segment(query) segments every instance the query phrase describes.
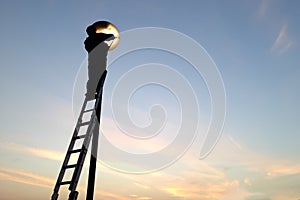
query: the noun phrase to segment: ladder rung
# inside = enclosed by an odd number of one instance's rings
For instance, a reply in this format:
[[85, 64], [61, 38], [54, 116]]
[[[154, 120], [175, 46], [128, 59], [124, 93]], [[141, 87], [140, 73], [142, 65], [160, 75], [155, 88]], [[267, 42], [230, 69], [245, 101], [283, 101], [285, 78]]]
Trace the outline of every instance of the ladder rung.
[[77, 164], [74, 164], [70, 165], [64, 166], [65, 169], [70, 168], [74, 168], [78, 165]]
[[71, 184], [71, 181], [64, 181], [60, 183], [60, 185], [64, 185]]
[[74, 137], [74, 139], [78, 139], [85, 138], [86, 134], [85, 134], [83, 135], [82, 135]]
[[77, 153], [81, 151], [83, 149], [77, 149], [69, 151], [69, 153]]
[[78, 124], [81, 126], [85, 126], [91, 123], [89, 122], [91, 121], [88, 121], [86, 122]]
[[86, 102], [94, 101], [96, 99], [94, 98], [90, 99], [86, 99]]
[[94, 108], [92, 109], [90, 109], [83, 111], [85, 113], [90, 112], [94, 110]]

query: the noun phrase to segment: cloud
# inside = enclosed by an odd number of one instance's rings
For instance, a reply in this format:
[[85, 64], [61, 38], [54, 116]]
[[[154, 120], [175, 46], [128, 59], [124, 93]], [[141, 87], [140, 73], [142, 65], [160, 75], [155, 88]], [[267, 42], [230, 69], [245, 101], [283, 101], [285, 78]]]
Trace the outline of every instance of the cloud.
[[300, 164], [295, 165], [291, 165], [288, 163], [284, 164], [277, 165], [279, 164], [277, 164], [270, 167], [269, 166], [268, 172], [268, 176], [278, 176], [287, 175], [300, 174]]
[[102, 198], [100, 199], [104, 199], [119, 200], [132, 200], [132, 198], [130, 197], [125, 197], [121, 195], [107, 191], [97, 189], [95, 192], [99, 198], [100, 197]]
[[65, 154], [62, 152], [46, 149], [30, 147], [25, 145], [15, 143], [7, 142], [0, 142], [1, 148], [7, 150], [11, 152], [15, 152], [23, 154], [25, 154], [38, 157], [56, 161], [62, 161], [64, 157]]
[[268, 7], [267, 0], [261, 0], [258, 6], [258, 12], [257, 12], [259, 17], [261, 17], [265, 16], [266, 12]]
[[228, 197], [234, 193], [234, 192], [227, 194], [221, 199], [246, 199], [270, 199], [275, 200], [290, 199], [297, 198], [291, 194], [293, 194], [297, 191], [296, 187], [299, 187], [300, 167], [299, 163], [294, 160], [288, 160], [283, 158], [279, 158], [273, 155], [263, 154], [255, 150], [251, 149], [246, 145], [230, 135], [224, 134], [213, 153], [205, 160], [208, 165], [224, 174], [223, 178], [215, 183], [238, 180], [240, 184], [236, 186], [237, 193], [230, 198]]
[[265, 196], [266, 195], [255, 194], [257, 195], [252, 195], [246, 198], [245, 200], [272, 200], [270, 198]]
[[[130, 176], [119, 174], [114, 174], [119, 180], [121, 175], [132, 184], [126, 186], [128, 190], [141, 192], [141, 194], [135, 192], [127, 195], [135, 194], [130, 198], [135, 198], [143, 196], [148, 196], [154, 199], [201, 199], [205, 200], [218, 199], [228, 200], [230, 199], [261, 198], [269, 197], [275, 200], [279, 199], [277, 190], [286, 195], [284, 187], [285, 184], [281, 184], [280, 180], [280, 176], [290, 176], [300, 170], [300, 166], [295, 164], [292, 160], [281, 160], [270, 155], [265, 155], [249, 148], [239, 140], [228, 134], [224, 134], [216, 148], [209, 157], [204, 160], [199, 160], [196, 155], [189, 151], [177, 162], [172, 166], [163, 170], [150, 174], [138, 176]], [[273, 185], [269, 184], [272, 179], [275, 183]], [[275, 186], [280, 184], [282, 189]], [[262, 193], [259, 197], [254, 195]], [[261, 192], [268, 190], [266, 194]], [[272, 191], [274, 187], [277, 191]], [[146, 194], [150, 191], [150, 195]]]
[[271, 49], [274, 52], [281, 54], [285, 52], [292, 46], [293, 42], [287, 32], [287, 25], [285, 24], [283, 24]]
[[[283, 175], [271, 177], [267, 176], [260, 176], [254, 175], [252, 179], [252, 184], [249, 188], [253, 193], [260, 194], [259, 197], [261, 198], [252, 198], [253, 199], [270, 199], [274, 200], [293, 199], [298, 199], [299, 197], [299, 189], [300, 185], [299, 182], [300, 178], [300, 174], [298, 173], [299, 174], [287, 175]], [[254, 195], [255, 196], [256, 195], [252, 194], [248, 196], [250, 196]]]
[[198, 184], [192, 183], [188, 184], [184, 182], [179, 183], [175, 183], [174, 186], [168, 187], [163, 188], [166, 192], [172, 194], [173, 196], [180, 197], [184, 197], [190, 199], [222, 199], [227, 197], [228, 193], [229, 193], [233, 190], [237, 190], [239, 186], [239, 181], [235, 180], [231, 180], [233, 181], [225, 181], [223, 182], [221, 181], [217, 183], [211, 183], [207, 182], [207, 183]]
[[0, 167], [0, 180], [5, 180], [17, 182], [21, 183], [26, 184], [32, 185], [40, 187], [45, 187], [47, 188], [52, 187], [54, 183], [55, 183], [53, 179], [43, 176], [20, 170], [3, 167]]
[[[299, 186], [300, 165], [290, 160], [283, 160], [251, 150], [239, 140], [228, 134], [224, 134], [213, 153], [206, 160], [199, 160], [195, 154], [190, 151], [174, 165], [168, 168], [152, 174], [137, 176], [119, 173], [112, 170], [101, 165], [98, 165], [98, 170], [101, 171], [101, 181], [106, 184], [98, 187], [96, 193], [105, 199], [120, 200], [139, 199], [143, 200], [150, 199], [201, 199], [205, 200], [218, 199], [251, 199], [268, 197], [274, 200], [282, 199], [280, 195], [287, 195], [298, 190], [292, 186]], [[0, 180], [12, 181], [24, 184], [47, 188], [53, 188], [56, 179], [43, 176], [21, 170], [0, 167]], [[65, 153], [45, 149], [35, 148], [19, 144], [4, 142], [0, 142], [0, 148], [12, 152], [29, 155], [50, 160], [62, 162]], [[112, 189], [119, 185], [124, 185], [124, 189], [116, 191]], [[80, 184], [77, 190], [85, 192], [86, 187]], [[262, 195], [255, 196], [257, 193]]]
[[[29, 172], [27, 172], [23, 170], [14, 169], [5, 167], [0, 167], [0, 180], [3, 181], [11, 181], [23, 184], [46, 188], [53, 188], [56, 181], [56, 179], [53, 179], [45, 176], [39, 175]], [[102, 190], [98, 188], [95, 192], [99, 195], [103, 197], [106, 197], [106, 199], [125, 200], [129, 200], [133, 198], [130, 198], [124, 197], [118, 194], [107, 191]], [[81, 193], [85, 193], [86, 187], [85, 187], [81, 185], [77, 187], [77, 190]], [[62, 193], [65, 191], [61, 191]], [[49, 194], [44, 194], [47, 195]]]
[[139, 197], [136, 199], [141, 200], [151, 200], [153, 198], [149, 197]]
[[146, 178], [142, 177], [138, 181], [148, 186], [152, 192], [154, 187], [159, 190], [157, 193], [160, 194], [160, 198], [165, 192], [166, 199], [201, 199], [205, 200], [220, 199], [241, 199], [247, 196], [245, 191], [240, 187], [240, 183], [238, 180], [229, 178], [226, 175], [222, 170], [216, 168], [210, 165], [204, 161], [199, 161], [196, 156], [194, 156], [189, 154], [184, 156], [181, 160], [176, 163], [176, 166], [168, 168], [152, 174], [146, 175]]
[[252, 182], [249, 178], [245, 178], [244, 181], [245, 184], [249, 186], [253, 185], [252, 184]]

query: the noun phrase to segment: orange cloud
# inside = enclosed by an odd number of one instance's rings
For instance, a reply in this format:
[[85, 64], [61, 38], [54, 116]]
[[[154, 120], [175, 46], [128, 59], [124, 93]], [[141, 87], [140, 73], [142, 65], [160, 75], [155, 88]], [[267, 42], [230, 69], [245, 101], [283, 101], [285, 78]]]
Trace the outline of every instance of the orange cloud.
[[227, 196], [227, 194], [231, 192], [233, 190], [237, 190], [237, 189], [239, 185], [239, 181], [235, 180], [231, 181], [226, 181], [218, 183], [189, 184], [185, 183], [174, 184], [174, 186], [164, 188], [163, 190], [172, 195], [178, 197], [182, 197], [194, 199], [221, 199]]
[[53, 186], [54, 180], [50, 178], [44, 176], [38, 175], [31, 173], [19, 170], [9, 168], [1, 167], [0, 168], [0, 180], [5, 180], [32, 185], [41, 187], [45, 187], [48, 188]]
[[268, 171], [267, 174], [269, 176], [275, 176], [286, 175], [290, 175], [300, 173], [300, 167], [299, 163], [298, 165], [291, 165], [285, 164], [287, 165], [275, 165], [271, 167], [266, 171]]
[[37, 157], [44, 158], [51, 160], [58, 161], [62, 161], [64, 157], [64, 153], [62, 152], [51, 150], [39, 148], [30, 147], [23, 145], [14, 143], [2, 142], [1, 143], [1, 148], [14, 152], [22, 153], [23, 154], [32, 155]]
[[[21, 170], [13, 169], [4, 167], [0, 167], [0, 180], [7, 181], [11, 181], [24, 184], [31, 185], [39, 187], [48, 188], [53, 188], [56, 181], [56, 180], [51, 178], [35, 174]], [[98, 189], [94, 192], [101, 196], [106, 197], [110, 199], [125, 200], [129, 200], [133, 198], [131, 198], [123, 197], [117, 194], [108, 191], [104, 191]], [[82, 186], [79, 186], [77, 190], [81, 193], [85, 193], [86, 189], [86, 187]]]
[[120, 195], [110, 192], [102, 190], [98, 190], [100, 189], [96, 190], [96, 194], [99, 196], [105, 197], [105, 199], [109, 199], [122, 200], [132, 200], [132, 198], [128, 197], [124, 197]]

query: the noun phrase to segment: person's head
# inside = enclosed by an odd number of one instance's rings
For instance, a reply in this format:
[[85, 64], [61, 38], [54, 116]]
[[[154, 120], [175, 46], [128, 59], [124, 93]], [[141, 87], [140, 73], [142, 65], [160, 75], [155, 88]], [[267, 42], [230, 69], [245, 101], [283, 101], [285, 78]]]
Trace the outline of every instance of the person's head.
[[96, 34], [96, 30], [95, 26], [91, 25], [87, 27], [86, 31], [89, 36], [94, 35]]

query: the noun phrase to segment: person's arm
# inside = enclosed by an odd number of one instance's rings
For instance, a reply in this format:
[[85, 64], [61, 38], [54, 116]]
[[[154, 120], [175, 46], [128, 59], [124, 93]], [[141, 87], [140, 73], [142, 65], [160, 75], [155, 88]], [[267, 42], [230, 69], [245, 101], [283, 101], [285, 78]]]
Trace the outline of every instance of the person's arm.
[[114, 40], [115, 38], [116, 37], [112, 34], [105, 34], [106, 37], [108, 37], [104, 40], [107, 41]]

